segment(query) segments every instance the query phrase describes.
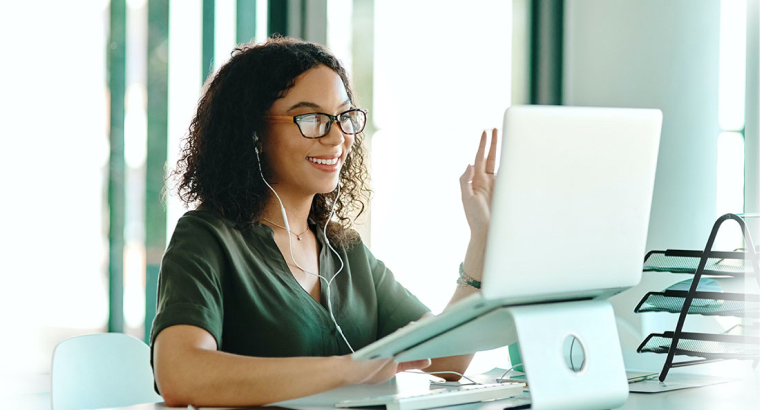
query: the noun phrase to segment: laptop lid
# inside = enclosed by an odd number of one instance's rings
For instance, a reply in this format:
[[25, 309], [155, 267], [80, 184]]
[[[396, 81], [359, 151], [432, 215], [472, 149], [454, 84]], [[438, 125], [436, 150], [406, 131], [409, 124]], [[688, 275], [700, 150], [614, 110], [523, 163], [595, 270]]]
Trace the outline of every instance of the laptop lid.
[[637, 284], [641, 278], [654, 184], [662, 118], [660, 110], [553, 106], [513, 106], [505, 111], [501, 155], [492, 206], [493, 210], [485, 259], [482, 297], [493, 300], [545, 301], [607, 296]]

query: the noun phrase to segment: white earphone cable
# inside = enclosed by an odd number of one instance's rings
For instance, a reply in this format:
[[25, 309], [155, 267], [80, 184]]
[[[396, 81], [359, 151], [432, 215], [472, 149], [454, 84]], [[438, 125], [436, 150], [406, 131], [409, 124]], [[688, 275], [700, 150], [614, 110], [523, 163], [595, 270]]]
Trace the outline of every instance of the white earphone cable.
[[[334, 214], [335, 205], [340, 194], [341, 185], [338, 181], [338, 191], [332, 205], [330, 213], [323, 229], [323, 234], [328, 247], [338, 258], [340, 262], [340, 267], [336, 273], [329, 280], [317, 273], [308, 271], [299, 265], [293, 255], [292, 240], [287, 214], [282, 201], [278, 194], [266, 180], [263, 174], [259, 154], [258, 147], [254, 147], [257, 158], [258, 166], [262, 179], [269, 189], [273, 192], [279, 203], [285, 227], [288, 233], [289, 252], [291, 259], [295, 265], [303, 272], [317, 277], [326, 283], [326, 287], [328, 311], [333, 322], [342, 338], [352, 353], [355, 352], [351, 345], [344, 334], [334, 315], [331, 300], [331, 291], [330, 287], [333, 281], [344, 268], [344, 262], [338, 253], [331, 245], [327, 237], [326, 231], [327, 225], [332, 218]], [[255, 144], [259, 139], [254, 135]]]

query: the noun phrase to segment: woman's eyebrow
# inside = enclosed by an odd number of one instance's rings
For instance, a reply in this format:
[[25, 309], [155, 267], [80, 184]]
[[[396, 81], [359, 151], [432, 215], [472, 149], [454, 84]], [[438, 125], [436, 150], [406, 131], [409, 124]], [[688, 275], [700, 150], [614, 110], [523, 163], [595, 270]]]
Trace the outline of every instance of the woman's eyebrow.
[[[312, 102], [306, 101], [302, 101], [295, 104], [289, 108], [286, 112], [289, 112], [299, 108], [306, 107], [316, 109], [322, 109], [322, 107], [318, 104]], [[350, 106], [350, 99], [346, 99], [339, 107]]]
[[289, 112], [298, 108], [305, 107], [317, 109], [322, 109], [320, 108], [322, 107], [315, 103], [306, 101], [302, 101], [290, 107], [287, 111], [288, 112]]

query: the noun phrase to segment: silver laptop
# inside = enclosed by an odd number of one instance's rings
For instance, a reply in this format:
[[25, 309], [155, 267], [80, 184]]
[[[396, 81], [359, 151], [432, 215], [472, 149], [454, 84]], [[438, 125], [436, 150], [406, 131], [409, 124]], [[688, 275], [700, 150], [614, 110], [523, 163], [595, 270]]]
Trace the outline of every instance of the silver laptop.
[[500, 307], [609, 297], [637, 284], [641, 278], [658, 153], [662, 116], [660, 110], [648, 109], [593, 108], [557, 106], [513, 106], [505, 111], [500, 164], [494, 194], [481, 292], [462, 300], [435, 317], [422, 320], [363, 348], [352, 355], [354, 360], [394, 357], [398, 362], [470, 353], [500, 347], [517, 341], [509, 315]]

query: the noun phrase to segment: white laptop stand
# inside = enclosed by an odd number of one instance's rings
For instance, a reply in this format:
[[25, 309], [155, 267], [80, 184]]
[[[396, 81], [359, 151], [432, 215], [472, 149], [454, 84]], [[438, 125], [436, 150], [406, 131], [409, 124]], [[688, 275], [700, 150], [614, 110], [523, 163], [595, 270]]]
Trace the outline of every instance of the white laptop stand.
[[[609, 302], [602, 300], [579, 301], [530, 305], [505, 308], [514, 321], [530, 393], [533, 410], [607, 409], [621, 407], [627, 399], [629, 390], [613, 310]], [[578, 349], [578, 341], [582, 346], [585, 359], [581, 364], [576, 363], [574, 372], [566, 362], [563, 353], [563, 344], [570, 335], [578, 338], [573, 349]]]

